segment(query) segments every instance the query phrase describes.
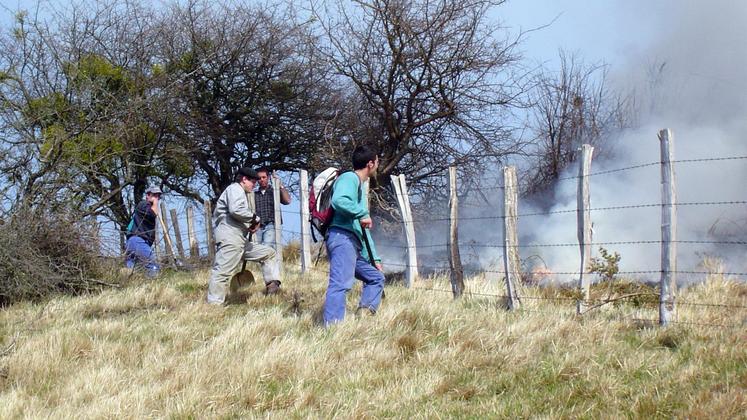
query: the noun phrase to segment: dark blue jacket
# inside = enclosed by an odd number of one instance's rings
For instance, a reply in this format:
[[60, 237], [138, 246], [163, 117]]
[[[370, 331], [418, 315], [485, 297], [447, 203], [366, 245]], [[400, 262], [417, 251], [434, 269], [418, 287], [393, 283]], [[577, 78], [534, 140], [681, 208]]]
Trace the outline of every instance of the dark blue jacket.
[[133, 236], [137, 236], [143, 239], [150, 245], [154, 244], [155, 238], [156, 215], [147, 200], [142, 200], [136, 207], [133, 217], [132, 227], [130, 231], [127, 232], [127, 237], [128, 239]]

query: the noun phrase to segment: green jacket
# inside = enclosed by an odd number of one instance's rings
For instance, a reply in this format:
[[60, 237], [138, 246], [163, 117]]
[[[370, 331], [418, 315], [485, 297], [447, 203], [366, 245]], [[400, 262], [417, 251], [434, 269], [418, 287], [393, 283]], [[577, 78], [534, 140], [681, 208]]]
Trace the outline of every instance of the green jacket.
[[[368, 260], [369, 256], [366, 246], [366, 241], [363, 240], [363, 232], [359, 220], [369, 216], [366, 193], [363, 190], [360, 179], [355, 172], [345, 172], [339, 176], [335, 183], [331, 202], [331, 206], [334, 210], [334, 215], [330, 227], [335, 227], [347, 230], [353, 232], [359, 240], [362, 247], [361, 255]], [[368, 239], [375, 262], [381, 261], [376, 251], [372, 236], [367, 231]]]

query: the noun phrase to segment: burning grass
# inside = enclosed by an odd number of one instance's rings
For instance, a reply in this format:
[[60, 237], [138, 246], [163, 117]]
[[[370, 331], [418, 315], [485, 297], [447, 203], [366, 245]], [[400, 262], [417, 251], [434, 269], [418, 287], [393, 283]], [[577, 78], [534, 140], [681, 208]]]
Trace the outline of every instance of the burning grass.
[[[325, 330], [317, 324], [326, 284], [322, 274], [302, 276], [293, 270], [286, 275], [280, 296], [263, 297], [260, 284], [248, 288], [242, 302], [217, 309], [202, 303], [208, 273], [176, 274], [95, 295], [57, 298], [44, 304], [20, 303], [0, 311], [0, 417], [316, 417], [639, 417], [741, 417], [747, 410], [747, 311], [747, 286], [712, 276], [709, 281], [682, 291], [680, 302], [710, 302], [729, 306], [679, 306], [676, 325], [663, 329], [655, 326], [656, 306], [623, 299], [580, 317], [575, 315], [574, 295], [568, 290], [525, 288], [522, 310], [513, 313], [500, 308], [501, 286], [478, 277], [468, 280], [464, 298], [453, 302], [447, 279], [439, 277], [417, 281], [412, 289], [391, 285], [377, 316], [356, 318], [351, 313], [359, 292], [358, 285], [349, 298], [351, 314], [343, 324]], [[654, 291], [621, 283], [611, 293], [619, 295]], [[600, 283], [592, 292], [606, 298], [610, 290]]]

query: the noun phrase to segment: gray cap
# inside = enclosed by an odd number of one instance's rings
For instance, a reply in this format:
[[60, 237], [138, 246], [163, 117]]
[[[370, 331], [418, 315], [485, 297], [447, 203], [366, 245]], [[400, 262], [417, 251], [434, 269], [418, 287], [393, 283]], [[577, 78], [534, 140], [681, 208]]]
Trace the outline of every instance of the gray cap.
[[162, 190], [157, 186], [151, 186], [145, 191], [147, 195], [148, 194], [162, 194]]
[[249, 167], [244, 167], [238, 170], [238, 174], [246, 177], [251, 179], [258, 180], [259, 178], [257, 172], [253, 169]]

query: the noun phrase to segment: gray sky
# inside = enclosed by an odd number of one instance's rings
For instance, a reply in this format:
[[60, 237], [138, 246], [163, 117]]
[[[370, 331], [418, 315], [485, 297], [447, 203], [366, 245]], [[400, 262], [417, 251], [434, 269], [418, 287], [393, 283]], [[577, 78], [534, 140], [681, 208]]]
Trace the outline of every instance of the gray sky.
[[[640, 13], [642, 2], [610, 0], [595, 1], [583, 0], [511, 0], [496, 10], [498, 18], [502, 20], [505, 26], [515, 31], [524, 31], [547, 26], [539, 30], [529, 33], [523, 47], [526, 57], [538, 61], [551, 61], [555, 59], [559, 48], [580, 52], [590, 63], [603, 61], [612, 64], [623, 62], [628, 53], [644, 48], [657, 30], [654, 17], [663, 7], [654, 5], [653, 13]], [[647, 2], [661, 5], [665, 2]]]

